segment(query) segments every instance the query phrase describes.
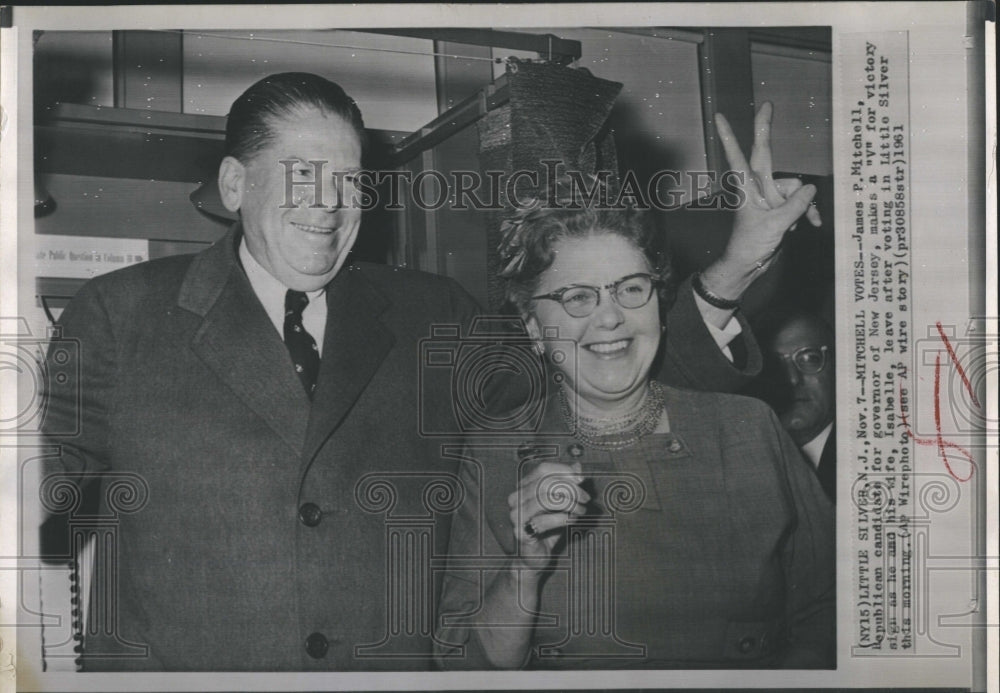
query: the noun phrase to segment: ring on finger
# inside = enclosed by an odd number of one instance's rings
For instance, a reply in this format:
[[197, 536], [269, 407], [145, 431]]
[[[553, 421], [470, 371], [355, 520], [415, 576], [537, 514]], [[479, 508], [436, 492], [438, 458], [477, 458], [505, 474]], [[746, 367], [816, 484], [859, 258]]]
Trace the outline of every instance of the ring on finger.
[[524, 524], [523, 529], [525, 533], [528, 537], [534, 538], [537, 534], [537, 530], [533, 524], [534, 523], [530, 520]]

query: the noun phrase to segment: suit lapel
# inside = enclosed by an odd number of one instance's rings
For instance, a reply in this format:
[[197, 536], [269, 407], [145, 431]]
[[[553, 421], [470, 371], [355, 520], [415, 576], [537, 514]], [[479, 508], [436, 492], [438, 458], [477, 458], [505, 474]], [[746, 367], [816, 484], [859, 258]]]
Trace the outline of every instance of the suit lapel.
[[228, 387], [298, 454], [302, 451], [309, 412], [309, 401], [290, 363], [288, 352], [238, 264], [235, 251], [238, 228], [234, 227], [222, 240], [195, 258], [177, 300], [180, 307], [202, 316], [202, 321], [191, 340], [191, 348]]
[[306, 436], [304, 460], [307, 464], [339, 424], [360, 396], [396, 341], [389, 329], [378, 318], [388, 305], [387, 299], [364, 276], [361, 270], [349, 266], [342, 270], [326, 290], [328, 311], [321, 365]]

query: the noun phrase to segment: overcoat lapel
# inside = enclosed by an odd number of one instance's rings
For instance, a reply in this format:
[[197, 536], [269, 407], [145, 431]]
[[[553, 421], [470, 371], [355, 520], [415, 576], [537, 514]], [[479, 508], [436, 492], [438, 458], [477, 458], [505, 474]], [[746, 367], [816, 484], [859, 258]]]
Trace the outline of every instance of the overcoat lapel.
[[228, 387], [298, 454], [302, 452], [309, 412], [309, 401], [292, 367], [284, 344], [250, 286], [238, 263], [235, 249], [238, 227], [234, 227], [226, 236], [194, 259], [180, 291], [178, 302], [180, 307], [203, 317], [191, 340], [191, 348]]
[[327, 288], [327, 300], [328, 312], [320, 370], [307, 431], [303, 462], [308, 464], [319, 449], [340, 423], [364, 390], [395, 342], [393, 334], [380, 320], [379, 316], [389, 304], [385, 296], [374, 287], [358, 268], [344, 267]]

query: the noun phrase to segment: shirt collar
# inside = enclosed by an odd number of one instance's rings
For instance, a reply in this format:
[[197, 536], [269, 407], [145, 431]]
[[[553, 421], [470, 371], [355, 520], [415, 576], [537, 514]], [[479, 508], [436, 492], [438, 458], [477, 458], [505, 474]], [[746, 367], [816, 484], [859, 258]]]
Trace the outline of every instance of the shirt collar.
[[[263, 299], [263, 295], [280, 297], [282, 306], [284, 302], [284, 298], [288, 288], [263, 267], [251, 254], [244, 238], [240, 239], [239, 256], [249, 281], [255, 292]], [[306, 293], [311, 302], [325, 293], [325, 286]]]
[[[238, 254], [251, 287], [280, 335], [282, 333], [285, 313], [285, 299], [288, 289], [285, 285], [272, 275], [253, 257], [248, 248], [245, 239], [241, 238]], [[325, 294], [325, 286], [315, 291], [305, 292], [309, 298], [310, 306], [317, 305], [316, 301]]]

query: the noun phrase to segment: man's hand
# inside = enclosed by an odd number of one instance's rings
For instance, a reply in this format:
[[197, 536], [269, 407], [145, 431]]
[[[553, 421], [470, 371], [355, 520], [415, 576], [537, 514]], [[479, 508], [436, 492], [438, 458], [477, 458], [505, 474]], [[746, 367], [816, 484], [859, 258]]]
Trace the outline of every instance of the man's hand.
[[716, 114], [715, 122], [730, 168], [741, 175], [745, 202], [736, 214], [732, 234], [722, 257], [702, 273], [702, 283], [711, 293], [727, 299], [738, 299], [759, 275], [770, 266], [785, 234], [804, 215], [814, 227], [821, 224], [819, 213], [811, 204], [816, 192], [815, 186], [802, 184], [798, 179], [774, 179], [770, 144], [772, 105], [765, 101], [755, 116], [755, 134], [749, 164], [744, 156], [728, 122], [722, 114]]

